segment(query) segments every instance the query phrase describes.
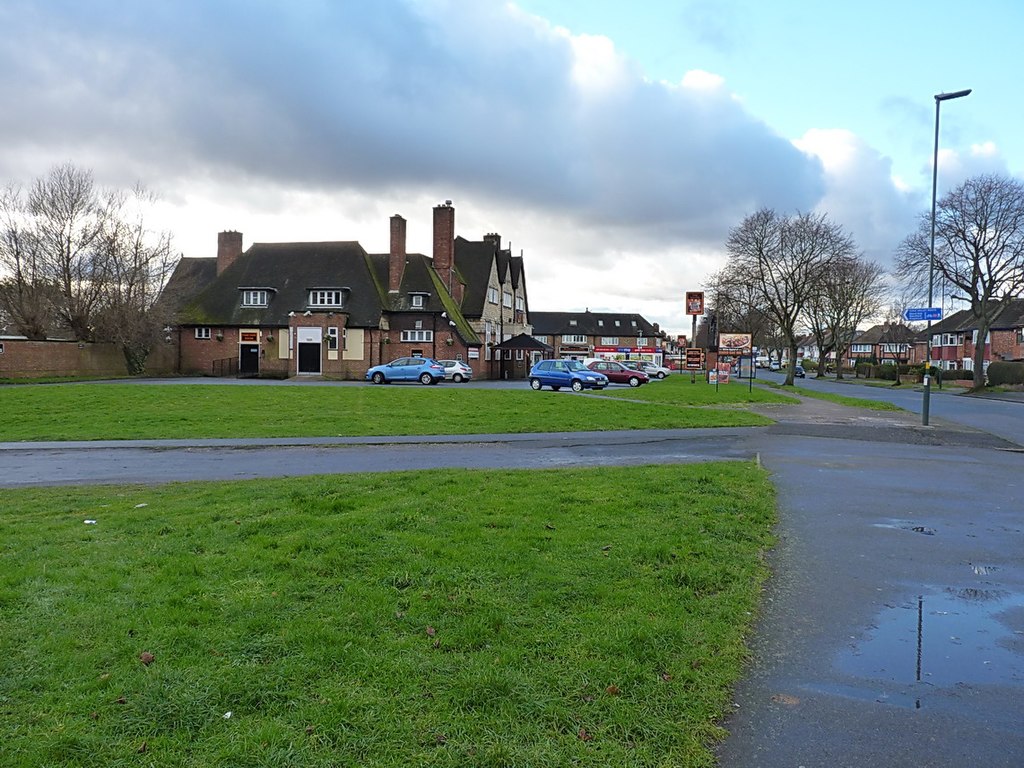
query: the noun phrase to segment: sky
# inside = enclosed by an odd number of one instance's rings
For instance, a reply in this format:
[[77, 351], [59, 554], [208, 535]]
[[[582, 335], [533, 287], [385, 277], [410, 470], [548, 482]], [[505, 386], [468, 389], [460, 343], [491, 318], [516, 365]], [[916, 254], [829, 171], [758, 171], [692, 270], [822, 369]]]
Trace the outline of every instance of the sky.
[[390, 215], [408, 219], [408, 250], [431, 254], [433, 206], [452, 200], [457, 234], [474, 241], [493, 231], [524, 260], [530, 310], [639, 313], [672, 334], [690, 330], [682, 299], [723, 266], [729, 230], [762, 206], [786, 214], [822, 212], [850, 233], [865, 257], [889, 267], [895, 249], [930, 206], [936, 94], [971, 88], [971, 96], [941, 104], [938, 194], [981, 172], [1024, 178], [1024, 99], [1022, 95], [1024, 4], [1016, 0], [861, 0], [854, 2], [731, 0], [307, 0], [3, 0], [0, 11], [0, 184], [29, 183], [62, 162], [89, 169], [100, 186], [127, 188], [138, 182], [161, 197], [148, 222], [173, 234], [176, 249], [187, 257], [215, 256], [218, 231], [240, 230], [246, 248], [254, 242], [357, 240], [370, 252], [388, 251]]

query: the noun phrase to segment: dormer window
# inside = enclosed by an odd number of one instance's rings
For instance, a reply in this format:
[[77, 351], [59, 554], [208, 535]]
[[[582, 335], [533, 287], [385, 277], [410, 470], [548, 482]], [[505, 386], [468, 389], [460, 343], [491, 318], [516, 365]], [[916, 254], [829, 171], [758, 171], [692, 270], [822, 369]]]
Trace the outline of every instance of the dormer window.
[[308, 305], [312, 307], [326, 307], [339, 308], [345, 305], [346, 300], [349, 289], [345, 288], [314, 288], [309, 291], [308, 300]]
[[410, 306], [413, 308], [422, 308], [426, 306], [426, 301], [428, 294], [422, 293], [410, 293]]
[[578, 324], [576, 319], [570, 319], [569, 321], [569, 325], [572, 326], [577, 326], [577, 324]]
[[269, 291], [266, 289], [242, 289], [242, 307], [264, 307], [268, 306], [269, 300]]

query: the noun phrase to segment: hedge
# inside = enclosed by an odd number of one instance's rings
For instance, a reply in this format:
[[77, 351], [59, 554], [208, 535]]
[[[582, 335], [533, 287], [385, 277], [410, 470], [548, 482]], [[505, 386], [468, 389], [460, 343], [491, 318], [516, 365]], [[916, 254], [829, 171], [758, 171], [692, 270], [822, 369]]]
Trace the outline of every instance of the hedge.
[[988, 380], [990, 385], [1009, 385], [1024, 384], [1024, 363], [1018, 362], [993, 361], [989, 365], [987, 371]]

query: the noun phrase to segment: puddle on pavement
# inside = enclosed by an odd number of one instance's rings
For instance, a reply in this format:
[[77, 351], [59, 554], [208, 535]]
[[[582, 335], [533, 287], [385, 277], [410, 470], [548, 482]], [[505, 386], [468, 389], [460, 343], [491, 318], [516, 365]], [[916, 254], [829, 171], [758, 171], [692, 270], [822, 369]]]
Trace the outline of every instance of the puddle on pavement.
[[[991, 588], [940, 589], [922, 594], [899, 604], [886, 607], [861, 639], [841, 654], [838, 664], [842, 671], [868, 679], [941, 687], [963, 684], [1024, 684], [1024, 594]], [[996, 566], [982, 566], [989, 573]]]

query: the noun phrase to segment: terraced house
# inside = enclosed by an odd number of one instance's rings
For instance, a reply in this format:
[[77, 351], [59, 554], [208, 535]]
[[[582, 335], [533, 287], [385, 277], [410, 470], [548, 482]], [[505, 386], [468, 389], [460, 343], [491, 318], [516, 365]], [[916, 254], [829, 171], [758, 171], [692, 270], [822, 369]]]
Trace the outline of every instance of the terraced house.
[[368, 367], [399, 357], [415, 355], [466, 361], [480, 378], [500, 376], [502, 363], [495, 349], [502, 341], [530, 331], [523, 257], [502, 249], [500, 235], [490, 233], [477, 242], [454, 236], [455, 210], [450, 201], [434, 207], [432, 255], [407, 252], [407, 221], [397, 214], [390, 219], [390, 252], [371, 255], [357, 241], [255, 243], [243, 251], [243, 233], [228, 231], [218, 234], [217, 257], [182, 258], [165, 291], [181, 307], [171, 339], [176, 348], [176, 371], [183, 374], [287, 377], [316, 376], [360, 380]]

